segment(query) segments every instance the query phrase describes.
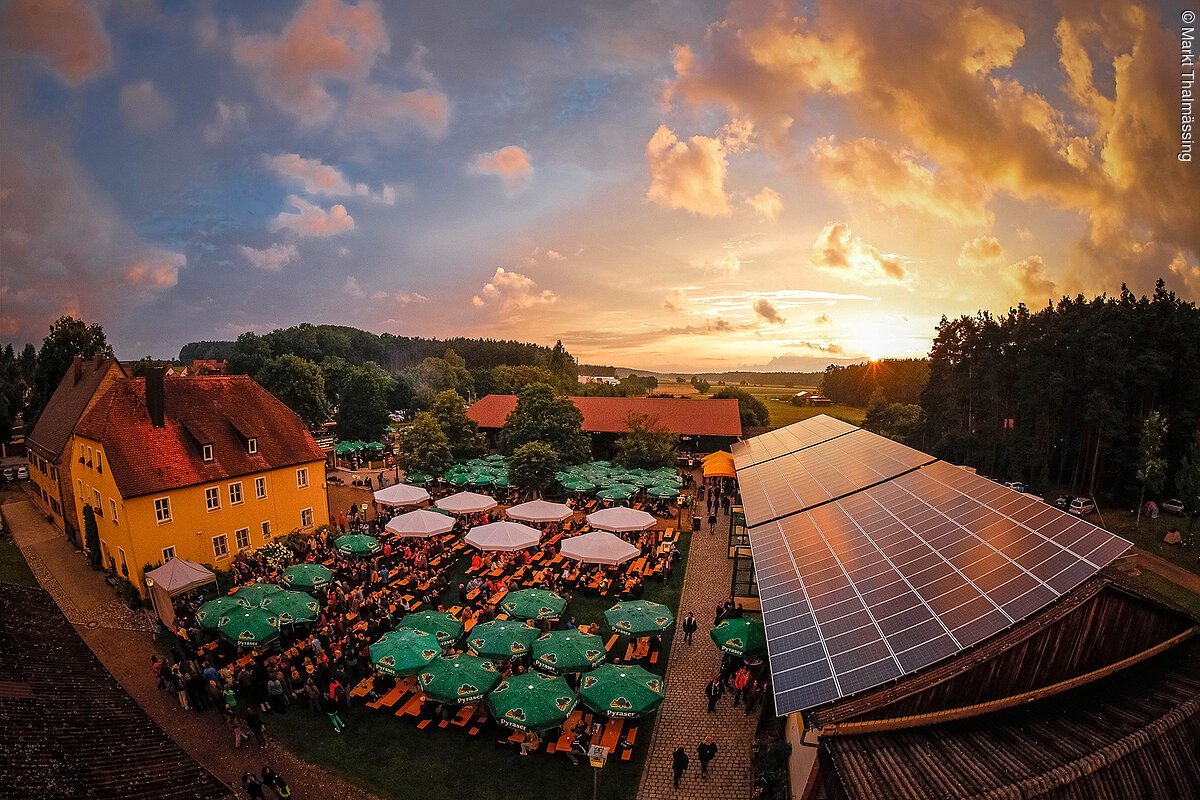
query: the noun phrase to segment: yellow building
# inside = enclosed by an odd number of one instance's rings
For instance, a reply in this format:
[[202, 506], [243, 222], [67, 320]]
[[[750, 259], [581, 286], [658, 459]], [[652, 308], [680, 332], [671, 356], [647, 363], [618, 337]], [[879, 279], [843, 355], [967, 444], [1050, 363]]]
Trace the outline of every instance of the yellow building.
[[125, 378], [114, 382], [77, 424], [70, 463], [79, 529], [86, 532], [84, 507], [90, 507], [98, 532], [96, 543], [102, 563], [128, 578], [144, 593], [143, 569], [176, 556], [226, 569], [237, 552], [255, 549], [292, 532], [310, 532], [329, 522], [324, 455], [299, 417], [247, 376], [164, 377], [162, 369], [152, 369], [145, 378]]
[[26, 440], [30, 478], [33, 484], [34, 502], [48, 519], [78, 545], [83, 544], [78, 526], [70, 464], [73, 447], [73, 430], [77, 423], [116, 380], [128, 376], [117, 359], [97, 357], [86, 360], [76, 357], [59, 384]]

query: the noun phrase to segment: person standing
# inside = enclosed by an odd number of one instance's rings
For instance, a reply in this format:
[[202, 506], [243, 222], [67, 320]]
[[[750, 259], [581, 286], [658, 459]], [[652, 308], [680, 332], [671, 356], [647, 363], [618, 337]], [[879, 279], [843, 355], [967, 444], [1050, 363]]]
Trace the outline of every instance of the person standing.
[[262, 769], [262, 777], [261, 781], [263, 785], [272, 789], [281, 800], [290, 800], [292, 793], [290, 786], [280, 774], [274, 771], [271, 767], [264, 765]]
[[341, 733], [345, 726], [339, 715], [340, 709], [340, 704], [336, 698], [326, 691], [320, 695], [320, 701], [322, 710], [328, 715], [334, 729], [335, 733]]
[[747, 694], [747, 688], [750, 682], [750, 671], [744, 664], [735, 673], [732, 680], [732, 686], [734, 690], [733, 705], [737, 706]]
[[697, 746], [697, 752], [700, 763], [701, 774], [702, 778], [706, 779], [708, 766], [718, 752], [718, 747], [710, 734]]
[[688, 766], [689, 760], [684, 747], [680, 746], [674, 751], [672, 759], [673, 783], [674, 788], [678, 789], [681, 778]]
[[253, 772], [245, 772], [242, 778], [242, 784], [248, 796], [254, 800], [264, 800], [265, 797], [263, 789], [263, 784]]
[[693, 613], [689, 611], [686, 615], [683, 624], [683, 629], [685, 636], [685, 641], [687, 645], [691, 646], [694, 633], [699, 628]]
[[717, 703], [723, 692], [723, 686], [719, 677], [715, 677], [705, 686], [705, 695], [708, 701], [707, 713], [712, 714], [716, 712]]
[[708, 522], [710, 534], [714, 534], [717, 522], [717, 515], [714, 511], [709, 514], [708, 518]]

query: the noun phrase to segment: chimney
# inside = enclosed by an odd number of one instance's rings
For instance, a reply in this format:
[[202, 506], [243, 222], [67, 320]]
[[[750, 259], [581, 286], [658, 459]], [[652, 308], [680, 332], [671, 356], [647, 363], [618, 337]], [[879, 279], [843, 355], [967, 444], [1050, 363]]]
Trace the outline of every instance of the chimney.
[[165, 368], [161, 366], [155, 366], [147, 369], [145, 375], [146, 407], [153, 426], [157, 428], [165, 428], [165, 406], [164, 383]]
[[73, 377], [73, 385], [77, 385], [82, 378], [83, 372], [83, 362], [82, 358], [78, 356], [74, 356], [72, 361]]

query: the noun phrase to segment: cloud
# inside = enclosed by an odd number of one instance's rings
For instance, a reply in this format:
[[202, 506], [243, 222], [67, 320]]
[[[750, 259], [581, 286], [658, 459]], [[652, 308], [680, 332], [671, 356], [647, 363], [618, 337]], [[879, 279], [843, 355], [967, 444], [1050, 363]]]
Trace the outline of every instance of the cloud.
[[754, 303], [753, 308], [757, 315], [761, 317], [771, 324], [783, 324], [787, 321], [780, 316], [775, 306], [767, 298], [760, 298]]
[[759, 216], [772, 222], [777, 220], [783, 209], [782, 197], [780, 193], [765, 185], [757, 194], [746, 199], [746, 203], [752, 207]]
[[661, 308], [668, 313], [677, 313], [683, 311], [687, 301], [687, 296], [685, 292], [681, 290], [676, 289], [668, 292], [661, 304]]
[[714, 257], [697, 257], [690, 260], [688, 264], [694, 268], [702, 270], [705, 274], [720, 275], [730, 275], [738, 273], [743, 263], [751, 263], [741, 259], [733, 247], [726, 245], [724, 254]]
[[406, 291], [396, 292], [376, 291], [371, 298], [375, 300], [386, 300], [401, 306], [412, 304], [425, 303], [429, 301], [428, 297], [419, 293]]
[[482, 153], [475, 156], [470, 167], [471, 172], [482, 175], [494, 175], [501, 178], [507, 196], [514, 197], [522, 192], [528, 184], [532, 170], [529, 153], [519, 146], [509, 145], [494, 151]]
[[245, 124], [248, 120], [248, 107], [244, 104], [229, 102], [219, 97], [215, 102], [215, 114], [213, 120], [205, 125], [202, 134], [204, 141], [209, 144], [214, 144], [222, 140], [237, 127]]
[[106, 71], [111, 64], [112, 52], [111, 42], [103, 26], [98, 5], [88, 0], [13, 0], [0, 18], [0, 42], [13, 51], [37, 56], [67, 85], [77, 85]]
[[1033, 232], [1029, 228], [1020, 226], [1015, 229], [1015, 233], [1020, 241], [1027, 242], [1032, 240], [1033, 236]]
[[991, 194], [983, 182], [967, 179], [958, 174], [943, 170], [936, 171], [922, 164], [914, 152], [869, 138], [840, 141], [833, 137], [818, 139], [812, 150], [814, 164], [823, 183], [838, 196], [851, 205], [870, 200], [879, 207], [890, 210], [906, 209], [961, 226], [988, 226], [992, 219], [986, 207]]
[[1004, 276], [1016, 294], [1014, 299], [1035, 306], [1052, 299], [1057, 292], [1056, 284], [1047, 276], [1042, 256], [1033, 255], [1006, 267], [1004, 271]]
[[430, 140], [440, 140], [447, 131], [449, 115], [449, 103], [445, 94], [431, 89], [421, 89], [405, 91], [375, 84], [366, 84], [355, 89], [346, 105], [343, 122], [351, 128], [371, 131], [385, 138], [390, 138], [412, 129], [419, 130]]
[[815, 324], [825, 325], [829, 325], [833, 323], [832, 318], [828, 314], [822, 313], [813, 320]]
[[513, 312], [539, 305], [553, 304], [558, 300], [557, 295], [549, 289], [540, 289], [533, 280], [523, 274], [508, 271], [499, 266], [492, 277], [472, 299], [472, 304], [478, 308], [493, 307], [503, 312]]
[[180, 253], [163, 252], [150, 259], [140, 260], [127, 268], [124, 275], [125, 282], [131, 286], [155, 289], [165, 289], [176, 285], [178, 280], [178, 271], [186, 265], [186, 257]]
[[257, 268], [270, 271], [280, 271], [299, 256], [296, 244], [286, 243], [275, 243], [264, 249], [257, 249], [244, 245], [239, 246], [239, 252], [251, 265]]
[[846, 222], [828, 223], [820, 232], [810, 248], [810, 261], [816, 267], [864, 284], [895, 284], [906, 285], [910, 277], [906, 265], [907, 259], [899, 255], [882, 253], [876, 248], [853, 235]]
[[347, 294], [359, 298], [365, 298], [367, 293], [360, 285], [357, 279], [353, 276], [347, 276], [343, 286], [343, 291]]
[[999, 241], [994, 236], [980, 236], [963, 243], [957, 262], [959, 266], [969, 269], [981, 269], [986, 267], [997, 266], [1004, 261], [1004, 251]]
[[127, 125], [133, 129], [143, 132], [154, 131], [166, 125], [173, 118], [173, 110], [170, 103], [149, 79], [140, 82], [123, 86], [120, 92], [119, 101], [120, 108]]
[[706, 216], [728, 216], [731, 210], [724, 186], [727, 172], [727, 160], [724, 146], [718, 139], [701, 136], [694, 136], [683, 142], [667, 127], [662, 124], [648, 142], [645, 151], [650, 177], [646, 199], [667, 208], [680, 209]]
[[567, 260], [567, 257], [561, 253], [557, 251], [552, 249], [548, 249], [545, 254], [548, 259], [552, 261], [563, 261]]
[[203, 50], [209, 50], [215, 48], [220, 41], [221, 27], [219, 18], [210, 13], [205, 12], [197, 16], [193, 24], [193, 29], [199, 48]]
[[265, 163], [281, 177], [301, 186], [307, 195], [345, 196], [351, 194], [353, 190], [349, 182], [340, 171], [318, 159], [305, 158], [295, 153], [285, 153], [272, 156], [264, 156]]
[[301, 237], [329, 236], [353, 230], [356, 223], [342, 204], [333, 205], [328, 211], [296, 195], [289, 195], [285, 201], [285, 205], [294, 211], [284, 211], [272, 219], [268, 225], [269, 230], [289, 229]]

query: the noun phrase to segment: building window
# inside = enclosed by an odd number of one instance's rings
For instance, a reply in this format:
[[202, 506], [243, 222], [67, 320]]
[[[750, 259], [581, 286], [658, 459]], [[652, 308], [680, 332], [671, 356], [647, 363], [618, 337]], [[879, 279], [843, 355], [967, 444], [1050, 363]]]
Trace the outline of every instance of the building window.
[[93, 466], [93, 450], [89, 445], [86, 449], [87, 456], [86, 465], [87, 467], [92, 468]]
[[241, 504], [243, 500], [242, 482], [237, 482], [235, 483], [229, 484], [229, 490], [230, 504], [233, 505]]
[[220, 508], [220, 504], [219, 487], [209, 487], [205, 489], [205, 497], [206, 507], [209, 512]]
[[154, 504], [156, 519], [159, 524], [170, 522], [172, 518], [169, 499], [168, 497], [154, 499]]
[[114, 498], [110, 498], [110, 508], [112, 521], [114, 525], [118, 524], [118, 520], [117, 505]]
[[202, 445], [202, 457], [204, 462], [210, 462], [214, 460], [214, 452], [213, 445], [209, 444]]
[[228, 556], [227, 536], [223, 534], [218, 536], [213, 537], [213, 546], [215, 558], [219, 559]]
[[120, 558], [120, 567], [122, 575], [126, 578], [129, 578], [129, 573], [125, 551], [118, 546], [118, 550]]
[[250, 539], [249, 530], [246, 528], [235, 531], [235, 539], [237, 547], [239, 551], [249, 548], [250, 544]]
[[92, 492], [94, 501], [94, 509], [97, 517], [103, 518], [103, 506], [101, 493], [97, 490], [93, 488]]
[[257, 439], [253, 437], [248, 439], [247, 445], [247, 449], [248, 453], [252, 454], [256, 454], [258, 452]]
[[164, 564], [176, 557], [175, 546], [169, 546], [162, 549], [162, 560]]
[[312, 507], [301, 510], [301, 527], [306, 529], [312, 527], [314, 520]]
[[255, 490], [257, 499], [265, 499], [267, 495], [265, 477], [257, 477], [255, 480]]
[[271, 530], [270, 521], [263, 521], [261, 525], [262, 533], [264, 540], [271, 538]]
[[309, 484], [308, 473], [308, 468], [301, 468], [296, 471], [297, 479], [297, 487], [302, 489], [307, 488]]
[[101, 451], [97, 450], [95, 454], [95, 467], [98, 473], [103, 473], [103, 456]]

